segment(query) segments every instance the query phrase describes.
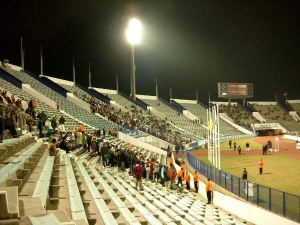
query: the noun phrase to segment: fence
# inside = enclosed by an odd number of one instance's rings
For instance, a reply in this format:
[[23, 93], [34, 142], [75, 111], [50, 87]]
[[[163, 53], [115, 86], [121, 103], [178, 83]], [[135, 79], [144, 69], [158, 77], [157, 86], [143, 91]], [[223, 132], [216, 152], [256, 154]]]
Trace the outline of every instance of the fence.
[[241, 178], [232, 175], [207, 164], [201, 161], [188, 152], [187, 155], [188, 161], [193, 168], [206, 177], [211, 179], [214, 183], [236, 195], [252, 203], [271, 211], [279, 214], [296, 221], [300, 222], [300, 196], [297, 196], [290, 194], [248, 181], [246, 182]]

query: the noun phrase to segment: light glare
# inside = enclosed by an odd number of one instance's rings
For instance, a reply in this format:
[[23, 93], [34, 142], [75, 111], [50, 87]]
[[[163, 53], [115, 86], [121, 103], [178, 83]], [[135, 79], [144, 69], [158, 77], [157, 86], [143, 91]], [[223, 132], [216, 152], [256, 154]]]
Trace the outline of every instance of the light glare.
[[138, 19], [134, 18], [129, 21], [128, 27], [126, 31], [126, 35], [128, 42], [134, 45], [140, 43], [142, 34], [142, 27], [141, 23]]

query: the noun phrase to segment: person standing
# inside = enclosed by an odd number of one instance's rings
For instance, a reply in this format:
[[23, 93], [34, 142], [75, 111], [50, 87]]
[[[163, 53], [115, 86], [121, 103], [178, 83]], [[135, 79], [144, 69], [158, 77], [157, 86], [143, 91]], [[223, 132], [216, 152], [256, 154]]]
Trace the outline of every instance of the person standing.
[[229, 139], [229, 146], [231, 150], [232, 147], [232, 139]]
[[240, 156], [241, 154], [241, 146], [239, 144], [238, 148], [238, 152]]
[[211, 204], [212, 200], [212, 192], [213, 188], [212, 187], [212, 183], [209, 177], [208, 180], [206, 184], [206, 188], [207, 198], [208, 201], [207, 204]]
[[195, 171], [193, 176], [195, 191], [195, 193], [198, 193], [198, 186], [199, 180], [199, 176], [197, 172], [198, 171]]
[[63, 116], [62, 114], [59, 120], [59, 124], [64, 124], [65, 122], [65, 118]]
[[171, 164], [170, 167], [169, 171], [171, 184], [170, 187], [172, 190], [173, 186], [173, 185], [175, 181], [176, 176], [176, 172], [175, 168], [173, 164]]
[[183, 179], [185, 175], [186, 167], [185, 162], [181, 162], [181, 168], [183, 172]]
[[248, 173], [247, 172], [246, 168], [244, 168], [242, 178], [244, 182], [244, 188], [246, 188], [247, 178]]
[[137, 190], [139, 186], [139, 190], [141, 191], [143, 190], [142, 183], [142, 174], [143, 170], [142, 166], [141, 166], [139, 161], [137, 161], [135, 166], [134, 169], [134, 173], [136, 181], [136, 190]]
[[7, 107], [4, 103], [3, 99], [0, 95], [0, 143], [4, 142], [3, 141], [3, 137], [5, 128], [6, 115]]
[[235, 141], [234, 143], [234, 151], [235, 151], [237, 147], [237, 143]]
[[165, 186], [168, 190], [170, 187], [171, 182], [170, 179], [170, 173], [168, 168], [166, 164], [164, 167], [163, 173], [165, 174], [163, 174], [165, 185]]
[[246, 144], [246, 151], [250, 151], [250, 143], [248, 141]]
[[57, 110], [58, 112], [60, 107], [60, 103], [59, 99], [56, 103]]
[[263, 162], [262, 157], [259, 163], [259, 174], [262, 174], [263, 172]]
[[186, 189], [189, 190], [190, 190], [190, 180], [191, 178], [189, 173], [188, 172], [187, 170], [186, 173], [184, 177], [184, 179], [186, 183]]
[[54, 131], [57, 127], [57, 123], [56, 116], [53, 116], [52, 120], [51, 118], [51, 126], [53, 130]]
[[178, 171], [177, 175], [178, 183], [177, 181], [177, 185], [178, 187], [180, 183], [182, 189], [183, 185], [182, 183], [183, 173], [183, 168], [182, 168]]

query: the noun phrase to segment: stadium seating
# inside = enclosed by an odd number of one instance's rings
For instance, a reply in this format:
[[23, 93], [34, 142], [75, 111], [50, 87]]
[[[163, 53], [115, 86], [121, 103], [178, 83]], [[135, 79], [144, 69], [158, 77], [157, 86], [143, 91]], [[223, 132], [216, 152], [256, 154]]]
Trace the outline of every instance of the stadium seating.
[[[36, 102], [37, 104], [36, 108], [40, 113], [43, 109], [46, 113], [47, 115], [48, 116], [52, 118], [55, 114], [56, 115], [58, 120], [62, 115], [63, 115], [65, 119], [65, 127], [72, 131], [80, 126], [80, 122], [68, 116], [64, 113], [63, 112], [59, 112], [55, 109], [46, 104], [33, 96], [13, 85], [1, 78], [0, 79], [0, 88], [1, 90], [5, 90], [16, 96], [16, 98], [20, 98], [21, 99], [27, 103], [33, 98]], [[86, 130], [92, 130], [88, 127], [86, 127]]]
[[265, 118], [267, 123], [278, 123], [280, 124], [290, 132], [295, 131], [300, 131], [300, 125], [293, 117], [289, 115], [287, 111], [283, 110], [283, 108], [277, 103], [273, 104], [271, 103], [269, 104], [252, 104], [252, 108], [253, 107]]
[[112, 123], [113, 122], [106, 121], [98, 117], [91, 113], [86, 111], [78, 106], [70, 102], [64, 97], [60, 95], [49, 87], [48, 87], [41, 83], [37, 80], [26, 73], [9, 69], [10, 70], [6, 70], [12, 75], [26, 84], [30, 84], [30, 86], [42, 94], [46, 96], [56, 102], [56, 101], [60, 101], [62, 110], [69, 114], [73, 117], [84, 123], [88, 124], [95, 128], [100, 129], [107, 128], [108, 126], [117, 127], [116, 124]]
[[[202, 106], [199, 104], [181, 103], [179, 103], [183, 106], [194, 115], [197, 116], [204, 125], [207, 125], [207, 109], [206, 109]], [[219, 121], [220, 125], [220, 135], [223, 136], [228, 136], [239, 135], [243, 134], [243, 133], [226, 122], [224, 120], [220, 119]]]

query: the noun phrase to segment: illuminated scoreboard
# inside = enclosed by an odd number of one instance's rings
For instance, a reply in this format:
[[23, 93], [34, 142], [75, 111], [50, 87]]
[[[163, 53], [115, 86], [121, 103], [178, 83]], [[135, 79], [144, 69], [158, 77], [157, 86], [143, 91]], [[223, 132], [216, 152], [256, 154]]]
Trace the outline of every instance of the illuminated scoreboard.
[[251, 83], [218, 83], [218, 94], [219, 98], [228, 98], [235, 99], [252, 98], [253, 96], [253, 84]]

